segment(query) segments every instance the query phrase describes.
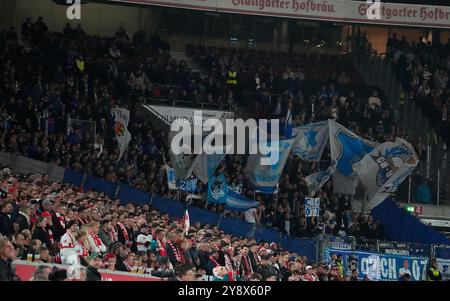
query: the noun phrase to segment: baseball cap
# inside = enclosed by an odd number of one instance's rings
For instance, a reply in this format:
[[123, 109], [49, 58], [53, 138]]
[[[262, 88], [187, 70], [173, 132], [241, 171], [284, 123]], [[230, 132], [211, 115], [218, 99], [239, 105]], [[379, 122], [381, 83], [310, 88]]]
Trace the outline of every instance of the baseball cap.
[[89, 260], [93, 260], [97, 258], [103, 259], [102, 255], [99, 253], [94, 253], [89, 256]]
[[313, 266], [309, 265], [307, 267], [306, 265], [306, 270], [311, 269], [313, 268], [311, 267]]

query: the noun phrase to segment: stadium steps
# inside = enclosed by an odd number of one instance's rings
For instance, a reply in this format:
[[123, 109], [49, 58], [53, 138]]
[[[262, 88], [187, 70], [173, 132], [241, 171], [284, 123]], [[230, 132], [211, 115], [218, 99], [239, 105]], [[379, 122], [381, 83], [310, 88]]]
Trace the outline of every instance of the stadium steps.
[[172, 50], [170, 52], [172, 59], [176, 60], [177, 62], [182, 61], [186, 61], [188, 66], [189, 70], [194, 73], [199, 73], [203, 71], [201, 67], [199, 66], [197, 62], [196, 62], [191, 58], [183, 51], [178, 51]]

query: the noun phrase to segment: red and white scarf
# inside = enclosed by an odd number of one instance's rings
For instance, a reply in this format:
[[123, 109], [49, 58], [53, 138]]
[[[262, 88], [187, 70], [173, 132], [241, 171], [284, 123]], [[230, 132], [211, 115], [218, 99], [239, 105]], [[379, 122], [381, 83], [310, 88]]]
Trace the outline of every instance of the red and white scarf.
[[96, 246], [100, 248], [102, 246], [102, 242], [98, 235], [96, 234], [91, 233], [91, 236]]
[[234, 271], [233, 263], [232, 263], [231, 259], [228, 254], [224, 254], [225, 265], [228, 270], [230, 271]]
[[168, 242], [167, 240], [167, 243], [171, 248], [173, 252], [177, 262], [182, 262], [184, 261], [181, 254], [176, 246], [169, 240]]
[[166, 247], [166, 245], [159, 239], [156, 240], [156, 241], [158, 245], [160, 256], [165, 257], [167, 256]]
[[111, 238], [112, 242], [117, 242], [118, 240], [118, 236], [117, 231], [114, 227], [109, 231], [109, 235]]
[[79, 241], [78, 242], [78, 243], [81, 247], [82, 248], [81, 252], [77, 252], [78, 255], [82, 257], [87, 257], [89, 256], [89, 252], [88, 248], [86, 248], [83, 242]]
[[57, 211], [56, 214], [56, 216], [58, 220], [61, 225], [61, 226], [64, 230], [66, 227], [65, 220], [64, 216], [60, 215]]
[[126, 228], [123, 224], [118, 222], [117, 224], [121, 230], [125, 240], [125, 244], [128, 245], [129, 243], [129, 236], [128, 232]]

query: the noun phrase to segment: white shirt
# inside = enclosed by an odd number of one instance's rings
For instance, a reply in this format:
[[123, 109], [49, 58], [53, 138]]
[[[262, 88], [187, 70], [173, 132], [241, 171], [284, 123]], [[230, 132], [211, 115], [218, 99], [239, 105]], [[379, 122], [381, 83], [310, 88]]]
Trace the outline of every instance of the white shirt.
[[61, 238], [60, 242], [61, 246], [61, 248], [60, 252], [62, 264], [68, 264], [68, 260], [71, 255], [76, 255], [75, 248], [75, 241], [73, 235], [71, 236], [67, 231]]
[[246, 222], [252, 223], [256, 223], [256, 219], [257, 213], [256, 208], [251, 208], [244, 212], [244, 217]]

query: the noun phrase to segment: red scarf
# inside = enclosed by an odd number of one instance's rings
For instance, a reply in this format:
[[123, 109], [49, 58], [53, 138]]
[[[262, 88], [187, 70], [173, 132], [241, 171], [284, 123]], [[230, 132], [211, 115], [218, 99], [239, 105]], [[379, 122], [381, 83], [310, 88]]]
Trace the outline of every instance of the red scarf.
[[228, 272], [228, 281], [234, 281], [234, 276], [232, 271]]
[[86, 257], [89, 256], [89, 251], [85, 246], [83, 242], [79, 241], [78, 240], [78, 244], [82, 247], [82, 251], [80, 255], [80, 253], [77, 254], [82, 257]]
[[96, 246], [98, 247], [102, 246], [102, 242], [100, 238], [99, 239], [98, 235], [94, 234], [91, 234], [91, 236], [93, 239]]
[[87, 224], [87, 220], [85, 219], [86, 220], [82, 220], [82, 219], [78, 217], [79, 224], [80, 222], [81, 224], [82, 225]]
[[122, 232], [125, 239], [125, 244], [128, 245], [129, 243], [129, 235], [127, 230], [124, 225], [118, 222], [117, 224], [120, 228]]
[[156, 242], [157, 242], [160, 254], [160, 256], [165, 257], [167, 256], [166, 247], [166, 246], [161, 240], [157, 239]]
[[62, 216], [57, 212], [56, 211], [56, 216], [61, 225], [61, 226], [64, 230], [66, 227], [65, 220], [64, 216]]
[[177, 247], [169, 240], [168, 242], [167, 240], [167, 243], [171, 248], [173, 252], [177, 262], [184, 262], [184, 260], [181, 253], [179, 251]]
[[218, 262], [211, 256], [209, 256], [210, 262], [211, 260], [214, 265], [214, 267], [220, 266]]
[[110, 230], [109, 234], [111, 238], [112, 242], [117, 242], [118, 238], [116, 229], [113, 226], [112, 230]]
[[241, 258], [243, 259], [246, 270], [245, 272], [244, 270], [244, 274], [247, 276], [251, 276], [253, 274], [253, 270], [251, 265], [250, 262], [249, 264], [250, 260], [248, 255], [244, 256]]

